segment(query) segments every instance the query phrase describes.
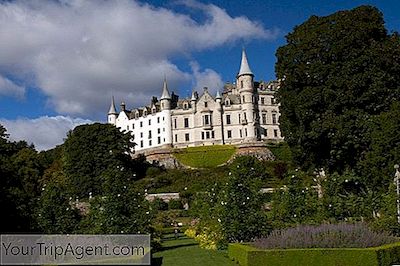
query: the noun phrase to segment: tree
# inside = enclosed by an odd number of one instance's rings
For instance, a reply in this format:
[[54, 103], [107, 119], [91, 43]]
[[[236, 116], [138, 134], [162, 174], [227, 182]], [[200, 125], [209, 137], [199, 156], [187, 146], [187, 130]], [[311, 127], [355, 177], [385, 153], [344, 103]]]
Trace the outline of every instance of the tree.
[[96, 123], [89, 125], [83, 125], [76, 127], [73, 131], [68, 134], [68, 137], [64, 144], [63, 167], [70, 183], [69, 187], [76, 197], [88, 197], [89, 192], [95, 195], [102, 194], [102, 185], [105, 180], [102, 177], [104, 172], [108, 170], [117, 168], [124, 169], [129, 172], [132, 165], [132, 160], [129, 154], [133, 145], [130, 134], [125, 134], [113, 125]]
[[306, 168], [324, 167], [329, 170], [342, 172], [347, 167], [354, 167], [369, 146], [367, 121], [372, 117], [388, 110], [392, 101], [400, 101], [400, 39], [397, 33], [389, 35], [386, 30], [381, 12], [376, 8], [369, 6], [361, 6], [348, 11], [341, 11], [325, 17], [312, 16], [286, 36], [287, 44], [279, 48], [277, 52], [276, 74], [281, 81], [281, 87], [278, 93], [281, 113], [280, 124], [282, 132], [292, 151], [296, 162]]
[[265, 214], [262, 209], [263, 204], [261, 192], [260, 193], [262, 176], [260, 176], [263, 171], [261, 163], [253, 157], [238, 157], [232, 165], [229, 179], [227, 183], [221, 190], [220, 202], [217, 203], [220, 207], [219, 213], [223, 234], [226, 240], [230, 242], [247, 242], [261, 236], [266, 233], [268, 228]]

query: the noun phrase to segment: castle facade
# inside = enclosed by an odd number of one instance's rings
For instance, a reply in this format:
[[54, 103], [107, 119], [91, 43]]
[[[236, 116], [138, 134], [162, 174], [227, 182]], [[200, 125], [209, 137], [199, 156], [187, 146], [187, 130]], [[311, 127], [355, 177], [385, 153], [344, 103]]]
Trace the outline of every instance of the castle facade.
[[239, 144], [254, 143], [267, 140], [274, 141], [282, 140], [279, 125], [279, 106], [276, 102], [274, 96], [279, 87], [279, 82], [275, 81], [267, 82], [254, 82], [254, 76], [249, 66], [245, 51], [243, 50], [240, 68], [234, 84], [225, 84], [222, 94], [218, 91], [216, 95], [211, 95], [206, 87], [200, 94], [194, 90], [190, 99], [180, 99], [175, 93], [170, 94], [166, 79], [164, 82], [160, 99], [153, 97], [149, 106], [128, 110], [123, 102], [121, 103], [120, 112], [116, 111], [115, 104], [113, 98], [108, 114], [108, 123], [112, 124], [123, 130], [130, 132], [135, 143], [135, 152], [141, 152], [151, 149], [157, 149], [168, 147], [181, 148], [185, 147], [224, 144]]

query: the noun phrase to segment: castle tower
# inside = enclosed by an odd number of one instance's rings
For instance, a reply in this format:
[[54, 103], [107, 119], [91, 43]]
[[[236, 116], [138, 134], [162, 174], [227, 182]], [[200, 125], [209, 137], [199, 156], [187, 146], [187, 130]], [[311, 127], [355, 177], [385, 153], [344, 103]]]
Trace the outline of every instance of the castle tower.
[[111, 100], [111, 103], [110, 108], [108, 114], [108, 123], [114, 125], [116, 125], [116, 121], [118, 113], [117, 112], [115, 106], [114, 95]]
[[197, 100], [196, 93], [194, 90], [192, 93], [191, 100], [191, 104], [192, 112], [195, 113], [196, 113], [196, 104]]
[[253, 80], [254, 76], [249, 66], [245, 50], [243, 48], [241, 63], [239, 72], [237, 76], [236, 88], [238, 88], [239, 93], [241, 101], [242, 111], [242, 119], [241, 123], [243, 126], [244, 132], [244, 136], [245, 140], [250, 142], [259, 140], [259, 120], [257, 96], [257, 92], [254, 86]]
[[168, 89], [166, 78], [164, 78], [162, 93], [160, 98], [161, 110], [165, 119], [165, 134], [166, 144], [171, 145], [172, 145], [172, 123], [171, 102], [171, 96]]
[[222, 106], [222, 98], [218, 89], [215, 98], [215, 100], [217, 104], [217, 106], [216, 110], [218, 113], [219, 118], [220, 122], [219, 121], [220, 125], [221, 143], [222, 144], [224, 144], [225, 140], [224, 133], [223, 113]]
[[161, 110], [170, 110], [171, 108], [171, 97], [168, 88], [166, 78], [164, 78], [163, 88], [162, 90], [162, 94], [160, 99], [161, 105]]

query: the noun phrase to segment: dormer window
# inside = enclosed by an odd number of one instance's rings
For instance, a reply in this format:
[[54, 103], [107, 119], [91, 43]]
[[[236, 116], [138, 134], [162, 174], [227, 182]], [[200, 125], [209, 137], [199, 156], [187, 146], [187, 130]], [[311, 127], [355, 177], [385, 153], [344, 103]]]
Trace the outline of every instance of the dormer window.
[[147, 111], [145, 110], [143, 114], [143, 116], [147, 116]]
[[204, 107], [207, 108], [208, 106], [208, 102], [204, 102]]
[[230, 106], [230, 100], [228, 98], [225, 102], [226, 107], [227, 106]]

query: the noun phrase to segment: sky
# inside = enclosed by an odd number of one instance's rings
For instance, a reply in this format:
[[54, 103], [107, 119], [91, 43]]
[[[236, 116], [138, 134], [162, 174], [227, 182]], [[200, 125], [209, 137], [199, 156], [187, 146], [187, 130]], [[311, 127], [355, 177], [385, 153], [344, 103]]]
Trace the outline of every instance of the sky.
[[26, 0], [0, 1], [0, 124], [6, 127], [11, 140], [24, 140], [34, 144], [38, 150], [46, 150], [62, 143], [68, 131], [81, 124], [105, 121], [111, 97], [115, 97], [117, 104], [124, 101], [129, 109], [140, 107], [149, 104], [151, 96], [160, 96], [163, 78], [167, 78], [169, 89], [184, 97], [189, 96], [194, 89], [201, 91], [206, 85], [212, 93], [222, 89], [224, 82], [233, 82], [239, 69], [241, 50], [245, 48], [250, 66], [257, 80], [271, 80], [275, 78], [274, 68], [276, 49], [285, 44], [285, 36], [312, 15], [325, 16], [340, 10], [350, 9], [365, 4], [376, 6], [383, 12], [388, 32], [400, 31], [400, 1], [394, 0], [369, 1], [365, 0], [343, 1], [321, 0], [317, 1], [297, 0], [186, 1], [82, 0]]

